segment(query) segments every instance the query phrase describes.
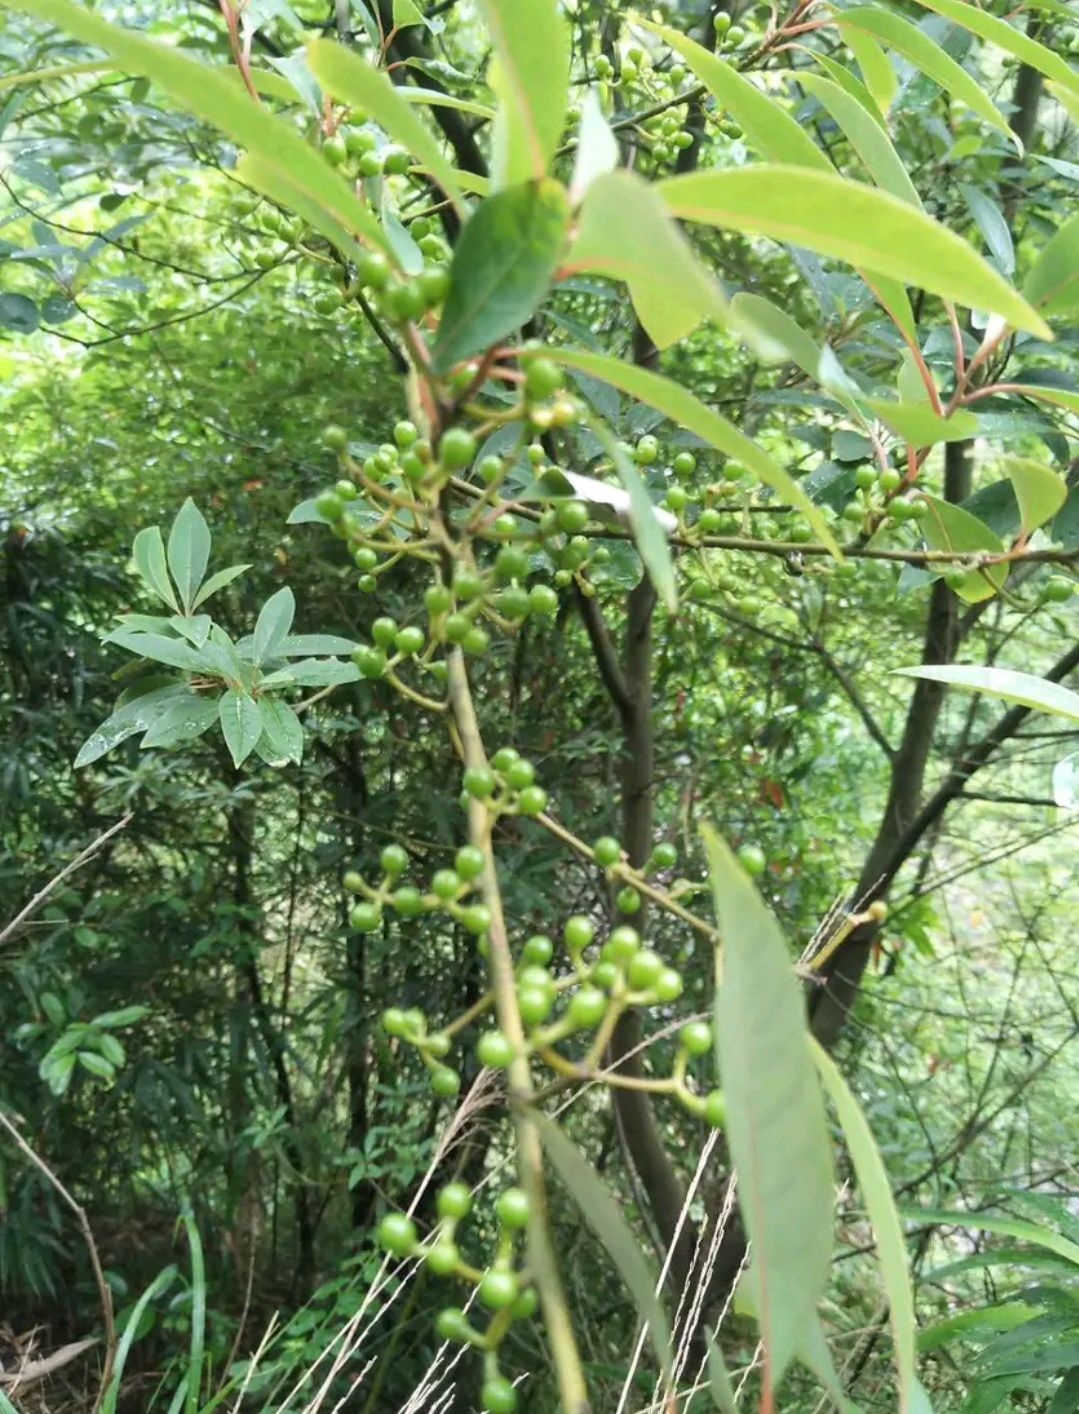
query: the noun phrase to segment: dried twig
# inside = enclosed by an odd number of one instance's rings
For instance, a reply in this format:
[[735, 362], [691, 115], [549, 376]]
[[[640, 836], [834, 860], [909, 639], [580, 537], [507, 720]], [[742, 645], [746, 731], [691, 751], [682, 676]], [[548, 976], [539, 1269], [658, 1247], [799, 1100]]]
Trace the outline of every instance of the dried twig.
[[134, 815], [130, 811], [94, 840], [67, 865], [56, 874], [0, 932], [0, 945], [7, 941], [17, 930], [46, 900], [56, 887], [97, 853], [112, 838], [129, 824]]

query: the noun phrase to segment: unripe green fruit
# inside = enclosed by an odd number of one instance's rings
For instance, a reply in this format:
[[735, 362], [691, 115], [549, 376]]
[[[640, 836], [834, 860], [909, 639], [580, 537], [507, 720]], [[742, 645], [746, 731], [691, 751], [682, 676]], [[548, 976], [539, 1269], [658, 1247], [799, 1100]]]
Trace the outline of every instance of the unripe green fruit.
[[460, 891], [461, 881], [455, 870], [449, 869], [441, 869], [436, 872], [431, 881], [431, 889], [438, 897], [446, 900], [455, 898]]
[[395, 444], [402, 451], [406, 450], [414, 444], [418, 437], [418, 430], [413, 422], [406, 420], [402, 420], [395, 425], [393, 433]]
[[494, 1069], [505, 1069], [513, 1062], [515, 1054], [511, 1041], [500, 1030], [492, 1030], [482, 1034], [477, 1041], [476, 1054], [481, 1065]]
[[675, 968], [665, 967], [661, 973], [653, 989], [657, 1000], [661, 1002], [667, 1002], [674, 1001], [681, 995], [684, 985], [681, 974]]
[[724, 1093], [720, 1090], [713, 1090], [705, 1097], [704, 1114], [706, 1121], [713, 1127], [720, 1127], [724, 1124], [726, 1116], [726, 1107]]
[[469, 464], [475, 456], [476, 448], [476, 439], [467, 429], [459, 427], [450, 427], [441, 437], [438, 448], [438, 460], [446, 470], [456, 470]]
[[383, 849], [380, 855], [380, 864], [383, 872], [391, 877], [396, 877], [405, 871], [408, 867], [409, 859], [407, 852], [403, 847], [397, 844], [390, 844]]
[[450, 1037], [445, 1032], [439, 1032], [428, 1037], [426, 1043], [426, 1050], [433, 1058], [442, 1058], [448, 1053], [452, 1045]]
[[380, 175], [383, 170], [383, 159], [380, 153], [373, 151], [362, 153], [358, 162], [359, 173], [366, 178], [373, 178]]
[[383, 163], [383, 170], [390, 175], [401, 175], [407, 172], [411, 164], [411, 159], [406, 151], [393, 147], [384, 154]]
[[651, 865], [658, 869], [670, 869], [677, 863], [677, 850], [672, 843], [664, 841], [657, 844], [653, 849], [651, 855]]
[[660, 450], [658, 440], [650, 434], [646, 434], [638, 440], [633, 453], [634, 458], [640, 465], [649, 465], [654, 463], [658, 458]]
[[627, 885], [618, 891], [616, 898], [616, 905], [619, 911], [624, 914], [633, 914], [640, 910], [642, 901], [639, 892], [632, 886]]
[[357, 268], [360, 281], [366, 287], [376, 290], [382, 290], [388, 282], [391, 271], [390, 265], [385, 255], [376, 251], [370, 251], [360, 257]]
[[320, 515], [330, 522], [339, 521], [344, 511], [344, 503], [335, 491], [329, 490], [318, 494], [315, 499], [315, 506]]
[[535, 935], [527, 940], [522, 951], [522, 960], [531, 964], [545, 965], [551, 961], [554, 949], [550, 938], [544, 935]]
[[590, 919], [583, 915], [574, 915], [567, 920], [563, 929], [563, 937], [567, 948], [571, 954], [579, 954], [592, 942], [594, 935], [594, 926]]
[[490, 643], [489, 635], [480, 625], [472, 625], [460, 644], [465, 652], [474, 656], [479, 656], [486, 652]]
[[864, 508], [860, 502], [856, 501], [852, 501], [842, 508], [842, 518], [846, 521], [859, 524], [863, 521], [865, 513]]
[[455, 1181], [446, 1184], [439, 1190], [436, 1206], [439, 1217], [461, 1220], [467, 1216], [472, 1207], [472, 1194], [467, 1184]]
[[511, 1315], [514, 1320], [526, 1319], [535, 1314], [538, 1306], [538, 1298], [534, 1287], [529, 1286], [521, 1292], [511, 1308]]
[[484, 866], [484, 855], [480, 849], [472, 845], [465, 845], [458, 850], [455, 857], [455, 869], [460, 878], [469, 882], [479, 876]]
[[680, 86], [684, 80], [686, 75], [686, 69], [680, 64], [674, 64], [667, 70], [667, 76], [671, 84], [676, 88]]
[[484, 1381], [481, 1391], [481, 1404], [486, 1414], [514, 1414], [518, 1403], [516, 1390], [510, 1381], [498, 1374]]
[[505, 778], [510, 787], [517, 790], [521, 790], [533, 784], [535, 773], [535, 769], [531, 762], [523, 758], [519, 758], [508, 765], [505, 770]]
[[420, 458], [410, 451], [403, 456], [401, 462], [401, 469], [406, 479], [413, 485], [417, 485], [425, 479], [429, 468]]
[[395, 646], [400, 653], [410, 656], [417, 654], [422, 651], [425, 643], [425, 636], [423, 630], [417, 626], [406, 626], [397, 633], [395, 641]]
[[514, 1272], [498, 1269], [489, 1269], [484, 1275], [479, 1284], [478, 1295], [482, 1304], [493, 1310], [501, 1310], [512, 1305], [519, 1293], [519, 1280]]
[[571, 571], [563, 569], [559, 569], [554, 576], [554, 584], [558, 587], [565, 587], [571, 583], [573, 576]]
[[348, 155], [345, 139], [338, 134], [326, 138], [322, 145], [322, 153], [332, 166], [341, 166]]
[[277, 262], [277, 255], [275, 251], [268, 249], [259, 249], [254, 254], [254, 262], [258, 268], [266, 270], [272, 268]]
[[519, 813], [528, 816], [537, 816], [545, 810], [548, 802], [548, 793], [543, 787], [536, 785], [531, 785], [520, 791], [517, 797], [516, 805]]
[[363, 877], [357, 870], [350, 870], [345, 873], [342, 880], [343, 886], [347, 891], [354, 893], [359, 893], [363, 891], [364, 883]]
[[336, 451], [343, 450], [347, 444], [347, 433], [345, 429], [337, 425], [331, 424], [323, 428], [322, 435], [322, 440], [325, 446]]
[[435, 1326], [436, 1332], [442, 1340], [466, 1341], [470, 1327], [464, 1312], [459, 1308], [445, 1308], [436, 1317]]
[[713, 1047], [713, 1035], [711, 1027], [704, 1021], [686, 1023], [679, 1032], [679, 1044], [692, 1056], [701, 1056], [707, 1054]]
[[732, 25], [728, 31], [726, 36], [727, 42], [731, 47], [737, 47], [744, 41], [746, 32], [742, 26], [736, 25]]
[[504, 773], [508, 770], [512, 763], [520, 759], [520, 754], [513, 747], [503, 747], [496, 751], [491, 759], [491, 764], [494, 770]]
[[563, 386], [564, 376], [562, 369], [549, 358], [535, 358], [528, 361], [525, 374], [525, 390], [528, 397], [539, 400], [550, 396]]
[[552, 615], [557, 612], [559, 605], [559, 599], [557, 594], [550, 586], [540, 583], [532, 586], [528, 593], [530, 611], [544, 615]]
[[593, 849], [593, 855], [597, 863], [606, 868], [610, 868], [621, 860], [621, 846], [618, 840], [612, 837], [601, 837], [594, 842]]
[[434, 1093], [441, 1098], [451, 1098], [459, 1092], [461, 1080], [459, 1074], [450, 1067], [440, 1066], [431, 1073], [431, 1083]]
[[1053, 603], [1064, 603], [1072, 597], [1073, 589], [1072, 582], [1064, 577], [1055, 576], [1044, 586], [1043, 597], [1046, 602]]
[[527, 1194], [520, 1187], [512, 1187], [503, 1191], [496, 1200], [495, 1211], [500, 1222], [505, 1228], [518, 1229], [524, 1227], [528, 1221], [530, 1213], [530, 1203]]
[[672, 486], [667, 489], [664, 498], [665, 504], [671, 511], [677, 514], [683, 511], [688, 502], [688, 494], [681, 486]]
[[484, 582], [481, 576], [467, 568], [461, 568], [454, 574], [453, 587], [458, 598], [466, 602], [470, 602], [480, 597], [484, 591]]
[[518, 1007], [522, 1021], [528, 1027], [537, 1026], [545, 1020], [551, 1008], [552, 1000], [548, 990], [530, 986], [520, 988], [517, 997]]
[[[445, 244], [437, 235], [429, 234], [419, 239], [418, 244], [421, 251], [429, 260], [440, 260], [445, 257], [447, 253]], [[468, 377], [470, 382], [474, 374], [474, 368], [469, 371]]]
[[437, 308], [445, 302], [449, 292], [451, 281], [450, 272], [443, 266], [427, 268], [417, 277], [428, 308]]
[[423, 912], [423, 900], [419, 890], [411, 886], [404, 886], [397, 889], [390, 898], [391, 905], [399, 916], [405, 918], [413, 918]]
[[481, 480], [487, 485], [491, 485], [501, 477], [503, 468], [502, 460], [497, 455], [488, 455], [479, 462], [477, 470]]
[[739, 862], [744, 871], [751, 877], [756, 877], [764, 872], [767, 862], [765, 855], [758, 845], [749, 844], [739, 849], [737, 856]]
[[400, 1008], [392, 1007], [387, 1009], [382, 1013], [381, 1022], [383, 1029], [391, 1036], [400, 1037], [404, 1035], [407, 1029], [407, 1025], [404, 1011]]
[[349, 480], [342, 478], [337, 481], [334, 486], [335, 493], [346, 503], [356, 499], [359, 493], [357, 488], [354, 483]]
[[360, 576], [357, 582], [357, 587], [361, 592], [368, 593], [373, 593], [377, 586], [377, 578], [372, 574], [368, 573]]
[[618, 981], [620, 973], [615, 963], [604, 959], [592, 968], [591, 981], [597, 986], [609, 989]]
[[369, 901], [363, 901], [354, 905], [350, 911], [349, 918], [350, 925], [354, 930], [362, 932], [372, 932], [379, 928], [381, 921], [381, 908], [376, 904]]
[[436, 1243], [425, 1251], [424, 1256], [425, 1265], [437, 1276], [445, 1277], [451, 1275], [456, 1269], [459, 1259], [459, 1254], [454, 1243], [446, 1238], [440, 1238]]
[[663, 959], [651, 949], [642, 949], [629, 959], [627, 966], [627, 978], [631, 986], [640, 990], [652, 990], [664, 969]]
[[899, 471], [893, 468], [887, 468], [879, 472], [878, 483], [883, 492], [890, 493], [898, 489], [902, 482], [902, 477]]
[[449, 588], [442, 585], [432, 585], [425, 591], [424, 600], [425, 607], [430, 617], [434, 618], [446, 613], [452, 608], [453, 596]]
[[386, 615], [375, 619], [371, 626], [371, 635], [374, 642], [382, 648], [392, 648], [395, 644], [398, 628], [396, 621]]
[[723, 519], [721, 513], [712, 507], [702, 509], [697, 524], [699, 529], [706, 534], [718, 533], [722, 529]]
[[417, 281], [410, 279], [388, 289], [384, 297], [384, 306], [389, 316], [399, 322], [404, 322], [418, 318], [426, 309], [426, 302], [421, 288]]
[[354, 562], [359, 569], [366, 573], [370, 573], [378, 564], [379, 560], [377, 553], [369, 547], [360, 547], [355, 551], [353, 556]]
[[680, 452], [675, 457], [672, 464], [672, 468], [676, 476], [682, 479], [690, 478], [695, 470], [697, 465], [696, 458], [690, 452]]
[[377, 140], [375, 134], [369, 130], [363, 129], [354, 129], [345, 135], [346, 150], [350, 156], [358, 157], [374, 149], [377, 144]]
[[495, 781], [491, 770], [485, 767], [468, 767], [463, 774], [463, 786], [465, 791], [475, 799], [487, 799], [493, 794], [495, 787]]
[[467, 615], [460, 612], [453, 612], [448, 615], [443, 626], [445, 636], [450, 642], [461, 644], [464, 640], [472, 627], [472, 620]]
[[601, 956], [603, 960], [622, 965], [631, 960], [641, 948], [641, 938], [636, 929], [628, 925], [620, 925], [613, 930], [601, 948]]
[[583, 986], [571, 997], [567, 1009], [567, 1016], [570, 1022], [577, 1027], [590, 1028], [598, 1024], [605, 1014], [608, 1006], [608, 998], [602, 990], [593, 986]]
[[613, 68], [611, 62], [607, 56], [602, 54], [596, 57], [594, 64], [594, 72], [598, 78], [603, 79], [609, 78], [613, 72]]
[[715, 33], [721, 37], [727, 33], [731, 27], [732, 21], [731, 15], [724, 11], [720, 11], [713, 18], [713, 26]]
[[417, 1243], [417, 1235], [415, 1226], [411, 1219], [401, 1213], [388, 1213], [382, 1219], [377, 1230], [378, 1242], [393, 1255], [402, 1258], [408, 1256], [415, 1250]]
[[491, 913], [486, 905], [480, 903], [467, 906], [460, 915], [460, 920], [467, 931], [478, 937], [489, 930], [491, 923]]
[[521, 579], [527, 575], [529, 566], [528, 556], [519, 547], [511, 545], [504, 545], [498, 552], [495, 562], [495, 572], [499, 579], [506, 581]]
[[968, 576], [967, 571], [960, 568], [952, 568], [947, 571], [944, 576], [944, 581], [949, 590], [957, 593], [963, 589], [967, 581]]
[[855, 483], [858, 488], [865, 490], [869, 489], [877, 483], [877, 473], [872, 466], [862, 466], [857, 468], [855, 475]]
[[559, 529], [568, 534], [575, 534], [581, 531], [588, 524], [590, 517], [587, 505], [583, 501], [570, 499], [560, 502], [556, 508], [557, 522]]

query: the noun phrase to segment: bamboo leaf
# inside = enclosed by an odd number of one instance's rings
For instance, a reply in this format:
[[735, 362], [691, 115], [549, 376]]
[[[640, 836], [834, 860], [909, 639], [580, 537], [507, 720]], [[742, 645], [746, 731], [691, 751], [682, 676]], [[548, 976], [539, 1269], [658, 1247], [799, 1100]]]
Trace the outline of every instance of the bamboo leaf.
[[488, 78], [500, 101], [492, 133], [492, 174], [495, 190], [546, 176], [564, 127], [567, 103], [570, 52], [568, 26], [554, 0], [478, 0], [496, 56]]
[[809, 1334], [829, 1272], [833, 1234], [832, 1160], [823, 1100], [808, 1042], [803, 1001], [787, 947], [774, 919], [738, 863], [713, 830], [705, 826], [704, 838], [720, 934], [723, 940], [722, 975], [716, 998], [716, 1032], [727, 1115], [727, 1137], [738, 1181], [739, 1202], [752, 1248], [757, 1312], [765, 1351], [764, 1382], [774, 1389]]
[[792, 242], [848, 262], [859, 268], [918, 286], [945, 299], [1000, 315], [1015, 327], [1049, 338], [1052, 332], [1037, 313], [964, 240], [920, 211], [888, 194], [833, 175], [795, 167], [763, 166], [680, 175], [656, 184], [673, 213], [681, 218]]
[[[1057, 683], [1026, 673], [1008, 669], [975, 665], [923, 665], [893, 670], [899, 675], [925, 678], [1010, 701], [1079, 723], [1079, 694]], [[1005, 1220], [991, 1219], [981, 1223], [982, 1215], [952, 1214], [950, 1220], [972, 1226], [983, 1226], [985, 1230], [1016, 1236], [1029, 1236], [1033, 1225], [1023, 1224], [1020, 1232], [999, 1225]], [[1075, 1253], [1073, 1260], [1079, 1260], [1079, 1247], [1069, 1243], [1069, 1250]], [[933, 1220], [933, 1215], [929, 1214], [927, 1220]]]
[[579, 1207], [589, 1226], [607, 1251], [635, 1302], [638, 1312], [647, 1324], [658, 1361], [665, 1371], [670, 1368], [669, 1328], [665, 1314], [656, 1294], [656, 1279], [625, 1218], [597, 1173], [556, 1124], [543, 1115], [535, 1114], [532, 1121], [538, 1125], [545, 1152], [565, 1187]]
[[821, 541], [838, 556], [838, 547], [823, 517], [800, 485], [770, 457], [730, 422], [703, 403], [680, 385], [662, 376], [613, 358], [572, 348], [552, 347], [546, 350], [547, 356], [599, 379], [657, 409], [678, 426], [695, 433], [711, 446], [744, 464], [784, 499], [789, 500], [801, 510]]

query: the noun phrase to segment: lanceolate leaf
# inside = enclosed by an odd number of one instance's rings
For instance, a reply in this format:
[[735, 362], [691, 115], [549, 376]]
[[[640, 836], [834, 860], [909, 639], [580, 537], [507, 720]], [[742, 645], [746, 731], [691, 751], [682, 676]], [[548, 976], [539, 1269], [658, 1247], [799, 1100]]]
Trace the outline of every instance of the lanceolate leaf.
[[538, 1125], [544, 1148], [551, 1163], [597, 1237], [607, 1251], [634, 1300], [639, 1314], [647, 1324], [659, 1363], [666, 1371], [670, 1364], [669, 1329], [665, 1314], [656, 1294], [656, 1280], [625, 1218], [597, 1173], [555, 1123], [541, 1115], [534, 1115], [532, 1121]]
[[844, 37], [860, 68], [864, 84], [871, 94], [880, 114], [886, 114], [895, 96], [898, 86], [898, 78], [894, 69], [878, 43], [870, 35], [851, 27], [846, 32]]
[[1079, 308], [1079, 211], [1064, 223], [1040, 253], [1024, 286], [1024, 295], [1047, 315], [1065, 313]]
[[996, 45], [1074, 94], [1079, 95], [1079, 75], [1072, 70], [1066, 60], [1009, 23], [963, 0], [917, 0], [923, 5]]
[[976, 435], [978, 430], [977, 417], [968, 410], [958, 409], [947, 418], [937, 414], [928, 402], [895, 402], [887, 399], [864, 398], [866, 405], [897, 435], [917, 447], [928, 446], [940, 441], [964, 440]]
[[1042, 319], [964, 240], [920, 211], [884, 192], [833, 175], [795, 167], [763, 166], [679, 175], [657, 185], [673, 213], [684, 219], [754, 233], [801, 245], [868, 270], [915, 285], [945, 299], [1000, 315], [1014, 326], [1046, 337], [1050, 332]]
[[396, 87], [384, 73], [372, 67], [356, 54], [338, 43], [325, 39], [311, 39], [307, 45], [307, 60], [312, 72], [324, 88], [341, 100], [355, 105], [376, 120], [394, 139], [415, 156], [461, 209], [463, 200], [452, 166], [434, 137], [399, 94]]
[[238, 768], [254, 748], [262, 732], [263, 726], [258, 705], [250, 695], [236, 690], [229, 690], [219, 700], [219, 714], [225, 741], [235, 764]]
[[493, 132], [493, 174], [495, 189], [545, 176], [563, 131], [567, 104], [570, 48], [568, 26], [555, 0], [478, 0], [496, 55], [490, 79], [500, 101]]
[[194, 607], [196, 594], [202, 582], [209, 559], [211, 544], [211, 537], [208, 525], [191, 498], [188, 497], [173, 521], [168, 542], [168, 562], [172, 577], [179, 591], [185, 609], [189, 614]]
[[814, 168], [829, 173], [832, 169], [831, 163], [800, 123], [778, 103], [732, 66], [674, 28], [650, 23], [649, 27], [680, 55], [717, 100], [722, 110], [729, 112], [744, 130], [750, 146], [772, 161]]
[[[1026, 673], [1007, 669], [974, 665], [924, 665], [893, 670], [904, 676], [926, 678], [1030, 707], [1054, 715], [1079, 722], [1079, 694], [1057, 683]], [[973, 1224], [973, 1216], [953, 1214], [957, 1222], [961, 1216]], [[1005, 1232], [1004, 1228], [997, 1226], [985, 1230]], [[1021, 1236], [1028, 1235], [1017, 1231], [1010, 1235]]]
[[281, 699], [261, 697], [257, 702], [262, 725], [262, 737], [276, 757], [299, 764], [303, 753], [303, 730], [299, 719], [291, 707]]
[[[986, 245], [1002, 272], [1010, 278], [1014, 275], [1015, 255], [1010, 229], [1000, 209], [985, 193], [967, 183], [960, 183], [959, 188], [969, 209], [985, 240]], [[1035, 298], [1032, 303], [1039, 303]]]
[[385, 242], [379, 225], [343, 180], [286, 120], [276, 118], [249, 98], [223, 68], [213, 68], [109, 22], [72, 0], [0, 0], [3, 4], [56, 25], [83, 42], [106, 50], [125, 71], [146, 75], [168, 93], [178, 105], [220, 129], [290, 183], [312, 203], [328, 213], [348, 231], [359, 232], [381, 247]]
[[604, 425], [597, 421], [591, 428], [612, 460], [629, 498], [629, 515], [632, 532], [642, 561], [659, 597], [670, 613], [677, 608], [677, 585], [666, 533], [659, 523], [655, 508], [646, 490], [636, 467]]
[[286, 587], [278, 591], [267, 600], [259, 614], [253, 636], [252, 649], [254, 661], [260, 664], [264, 659], [277, 656], [281, 644], [289, 634], [295, 611], [295, 602], [292, 590]]
[[141, 530], [135, 537], [132, 548], [132, 555], [136, 570], [150, 592], [178, 612], [180, 608], [168, 576], [164, 544], [159, 527], [154, 526]]
[[887, 133], [878, 121], [869, 116], [862, 105], [837, 84], [819, 75], [799, 72], [798, 82], [821, 103], [845, 135], [875, 183], [898, 199], [921, 209], [921, 200]]
[[757, 1312], [766, 1354], [765, 1377], [772, 1389], [808, 1337], [829, 1273], [833, 1228], [832, 1161], [823, 1101], [809, 1046], [802, 998], [788, 950], [778, 926], [747, 876], [714, 831], [706, 827], [704, 835], [722, 947], [722, 975], [716, 998], [716, 1024], [721, 1076], [727, 1106], [727, 1136], [738, 1181], [739, 1201], [751, 1244]]
[[904, 18], [883, 8], [860, 6], [841, 13], [836, 22], [846, 38], [853, 31], [867, 33], [898, 53], [953, 96], [959, 99], [1007, 137], [1021, 146], [1002, 115], [986, 95], [980, 85], [928, 35]]
[[[924, 498], [930, 507], [929, 514], [920, 522], [927, 545], [933, 550], [978, 551], [1000, 554], [1004, 547], [999, 537], [974, 515], [960, 507], [927, 494]], [[972, 603], [990, 598], [1007, 579], [1008, 565], [1003, 563], [973, 570], [968, 574], [962, 586], [955, 591], [962, 600]]]
[[209, 729], [218, 718], [218, 703], [216, 698], [192, 693], [169, 703], [165, 709], [153, 722], [143, 738], [141, 745], [142, 749], [170, 746], [195, 740]]
[[90, 735], [80, 749], [73, 764], [75, 769], [88, 765], [105, 755], [124, 740], [147, 730], [156, 718], [165, 712], [171, 703], [190, 696], [186, 684], [177, 682], [163, 685], [118, 707], [109, 718]]
[[594, 181], [614, 169], [618, 165], [619, 152], [617, 142], [594, 91], [589, 91], [582, 102], [577, 148], [570, 188], [570, 199], [573, 204], [578, 204]]
[[718, 285], [703, 267], [652, 186], [628, 171], [614, 171], [593, 181], [585, 197], [576, 236], [561, 271], [564, 276], [591, 271], [626, 283], [643, 327], [657, 347], [664, 348], [692, 331], [705, 318], [725, 319], [725, 302]]
[[1051, 468], [1031, 459], [1010, 457], [1004, 460], [1004, 468], [1012, 484], [1021, 514], [1022, 529], [1026, 535], [1052, 518], [1063, 505], [1068, 493], [1067, 485], [1063, 478]]
[[210, 576], [200, 588], [194, 600], [193, 608], [197, 608], [203, 603], [237, 577], [251, 567], [249, 564], [238, 564], [226, 568]]
[[198, 651], [183, 641], [166, 637], [162, 635], [128, 630], [114, 631], [110, 638], [113, 642], [144, 658], [192, 672], [204, 669], [205, 665]]
[[854, 395], [859, 393], [856, 385], [844, 375], [836, 357], [826, 358], [824, 349], [813, 340], [791, 316], [763, 296], [740, 293], [731, 300], [731, 312], [740, 328], [746, 333], [761, 357], [773, 359], [777, 357], [789, 358], [812, 380], [825, 388], [860, 421], [864, 420], [854, 401]]
[[962, 1227], [1012, 1237], [1029, 1242], [1054, 1253], [1079, 1266], [1079, 1245], [1056, 1232], [1028, 1221], [981, 1212], [927, 1209], [910, 1206], [901, 1208], [901, 1216], [909, 1220]]
[[732, 424], [678, 384], [662, 376], [616, 359], [576, 349], [553, 347], [546, 354], [558, 361], [591, 375], [654, 407], [677, 425], [696, 434], [716, 449], [743, 463], [766, 484], [801, 510], [821, 541], [838, 555], [838, 547], [823, 517], [799, 484], [763, 451]]
[[810, 1043], [816, 1066], [842, 1126], [860, 1190], [872, 1224], [883, 1285], [888, 1300], [895, 1362], [898, 1370], [900, 1393], [900, 1414], [915, 1414], [917, 1381], [915, 1363], [916, 1321], [906, 1241], [885, 1168], [871, 1130], [862, 1111], [835, 1063], [815, 1041]]
[[451, 285], [433, 351], [432, 363], [437, 372], [444, 372], [459, 361], [505, 337], [527, 321], [546, 292], [563, 247], [570, 211], [564, 187], [550, 179], [505, 189], [486, 200], [465, 227], [455, 247], [451, 269]]
[[361, 676], [355, 665], [330, 659], [317, 659], [307, 662], [301, 662], [274, 672], [261, 679], [260, 688], [268, 688], [292, 686], [321, 687], [359, 681]]

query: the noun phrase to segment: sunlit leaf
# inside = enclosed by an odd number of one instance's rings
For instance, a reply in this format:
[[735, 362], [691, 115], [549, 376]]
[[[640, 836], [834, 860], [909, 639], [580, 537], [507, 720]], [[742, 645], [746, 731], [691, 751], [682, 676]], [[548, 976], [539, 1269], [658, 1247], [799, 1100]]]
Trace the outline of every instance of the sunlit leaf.
[[1068, 489], [1065, 479], [1050, 467], [1028, 458], [1009, 457], [1003, 460], [1004, 469], [1012, 484], [1021, 514], [1021, 523], [1024, 534], [1028, 534], [1055, 516], [1067, 499]]
[[488, 78], [500, 100], [492, 136], [492, 176], [496, 189], [545, 176], [563, 131], [567, 106], [570, 50], [568, 25], [555, 0], [479, 0], [479, 7], [492, 40], [495, 58]]
[[635, 465], [605, 426], [597, 421], [592, 424], [592, 430], [611, 459], [628, 496], [630, 525], [639, 554], [659, 597], [670, 613], [677, 609], [677, 584], [666, 532], [659, 522], [656, 511]]
[[864, 84], [881, 114], [886, 114], [896, 94], [898, 87], [898, 76], [878, 42], [863, 31], [851, 26], [845, 31], [844, 38], [860, 68]]
[[955, 441], [969, 439], [978, 433], [978, 421], [975, 414], [965, 409], [957, 409], [948, 418], [936, 413], [929, 402], [895, 402], [891, 400], [865, 397], [864, 402], [887, 427], [907, 442], [917, 447], [928, 446], [941, 441]]
[[[927, 545], [932, 549], [1002, 554], [1004, 547], [999, 537], [987, 526], [966, 510], [934, 496], [925, 495], [924, 499], [929, 505], [929, 512], [920, 523]], [[990, 598], [1004, 583], [1008, 574], [1008, 564], [1000, 563], [969, 571], [963, 583], [955, 592], [963, 600], [971, 603]]]
[[1079, 307], [1079, 211], [1060, 227], [1056, 234], [1041, 251], [1024, 285], [1024, 293], [1029, 300], [1047, 315], [1068, 313]]
[[616, 139], [605, 117], [595, 92], [590, 90], [582, 101], [574, 168], [570, 186], [570, 199], [573, 204], [578, 204], [594, 181], [614, 169], [618, 165], [619, 153]]
[[[1028, 673], [1007, 669], [974, 665], [923, 665], [893, 670], [898, 674], [911, 677], [926, 678], [1009, 701], [1071, 720], [1079, 722], [1079, 694], [1059, 684]], [[1028, 1224], [1022, 1232], [999, 1225], [1012, 1220], [989, 1218], [981, 1224], [986, 1230], [1021, 1237], [1031, 1237]], [[950, 1220], [976, 1226], [984, 1215], [952, 1214]], [[1079, 1246], [1070, 1243], [1069, 1249], [1079, 1261]]]
[[875, 183], [898, 199], [921, 209], [921, 199], [885, 129], [867, 113], [862, 105], [839, 85], [819, 75], [799, 71], [798, 82], [820, 102], [847, 138]]
[[1069, 92], [1079, 96], [1079, 77], [1062, 57], [1009, 23], [963, 0], [918, 0], [919, 3], [998, 46], [1027, 66], [1040, 72]]

